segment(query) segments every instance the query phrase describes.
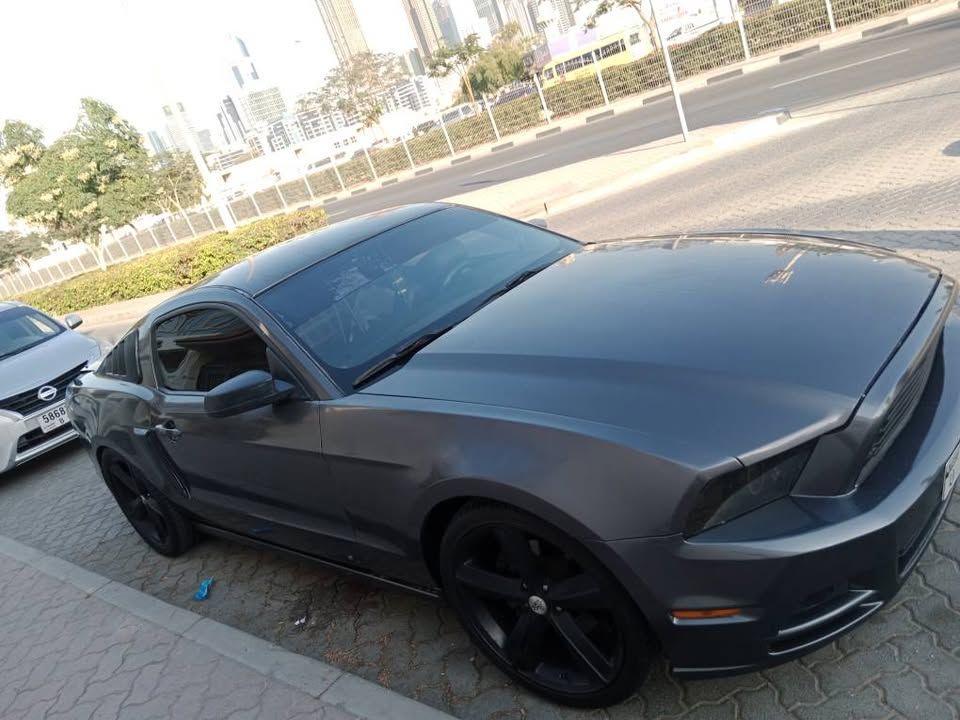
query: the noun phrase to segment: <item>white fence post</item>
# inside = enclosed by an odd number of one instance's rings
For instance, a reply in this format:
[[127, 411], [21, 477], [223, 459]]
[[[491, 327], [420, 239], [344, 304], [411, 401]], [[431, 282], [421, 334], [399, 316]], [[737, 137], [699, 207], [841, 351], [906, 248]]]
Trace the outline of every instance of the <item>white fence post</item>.
[[305, 171], [302, 175], [302, 178], [305, 184], [308, 191], [309, 196], [312, 202], [317, 199], [312, 188], [310, 184], [308, 176]]
[[544, 113], [546, 122], [549, 122], [550, 118], [550, 111], [549, 111], [538, 75], [534, 74], [533, 79]]
[[155, 244], [155, 248], [159, 248], [161, 245], [153, 229], [153, 225], [148, 226], [148, 231]]
[[178, 240], [171, 224], [168, 217], [164, 216], [163, 221], [168, 231], [169, 232], [174, 243]]
[[331, 165], [339, 184], [342, 192], [346, 190], [345, 184], [337, 166], [336, 161], [333, 155], [331, 153], [330, 158]]
[[[204, 202], [203, 209], [207, 219], [210, 226], [210, 232], [216, 232], [216, 226], [214, 222], [208, 206]], [[154, 239], [156, 242], [156, 238], [154, 235]], [[152, 228], [151, 231], [152, 234]]]
[[492, 107], [489, 100], [483, 95], [484, 104], [486, 108], [491, 124], [495, 134], [496, 140], [499, 143], [501, 140], [501, 136], [498, 128], [492, 111]]
[[594, 50], [594, 65], [599, 85], [604, 103], [607, 107], [610, 103], [607, 91], [600, 67], [600, 50]]
[[109, 234], [110, 239], [112, 240], [112, 244], [120, 246], [119, 247], [124, 256], [124, 259], [129, 259], [129, 255], [128, 253], [121, 243], [118, 242], [115, 232], [112, 229]]
[[197, 233], [191, 221], [190, 221], [188, 213], [184, 210], [181, 209], [181, 213], [191, 233], [192, 237], [196, 238]]
[[730, 4], [730, 9], [737, 23], [743, 52], [745, 61], [751, 59], [748, 40], [743, 20], [743, 15], [738, 3], [733, 0], [729, 0]]
[[278, 195], [280, 199], [283, 209], [288, 209], [288, 204], [286, 200], [280, 187], [279, 183], [275, 183], [274, 188]]
[[415, 168], [415, 164], [407, 143], [405, 139], [401, 136], [400, 140], [407, 157], [412, 171]]
[[836, 32], [837, 29], [834, 16], [832, 4], [832, 0], [825, 0], [825, 4], [827, 12], [830, 29], [831, 32]]
[[446, 126], [443, 116], [442, 112], [438, 112], [438, 117], [442, 131], [446, 140], [451, 156], [455, 155], [455, 150], [448, 132]]
[[263, 215], [262, 211], [259, 205], [256, 200], [255, 196], [256, 192], [249, 193], [249, 197], [255, 209], [255, 211], [258, 217], [262, 217]]
[[379, 177], [373, 164], [369, 153], [365, 145], [362, 149], [367, 161], [373, 175], [373, 180], [378, 180]]

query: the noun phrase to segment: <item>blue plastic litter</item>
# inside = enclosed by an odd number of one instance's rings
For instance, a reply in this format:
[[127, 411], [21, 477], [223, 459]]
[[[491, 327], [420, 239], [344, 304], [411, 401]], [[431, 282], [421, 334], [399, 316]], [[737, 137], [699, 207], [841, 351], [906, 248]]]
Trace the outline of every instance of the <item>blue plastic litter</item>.
[[208, 599], [210, 589], [215, 579], [211, 577], [201, 581], [198, 589], [194, 596], [194, 600], [201, 601]]

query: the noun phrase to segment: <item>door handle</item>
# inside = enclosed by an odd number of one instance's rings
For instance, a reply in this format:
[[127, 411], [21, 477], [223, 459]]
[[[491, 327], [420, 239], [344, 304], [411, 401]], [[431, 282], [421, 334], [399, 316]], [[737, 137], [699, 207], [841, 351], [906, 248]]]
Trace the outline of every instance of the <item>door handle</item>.
[[172, 441], [178, 441], [182, 435], [182, 431], [178, 429], [172, 421], [168, 421], [155, 425], [153, 429], [157, 433], [167, 437]]

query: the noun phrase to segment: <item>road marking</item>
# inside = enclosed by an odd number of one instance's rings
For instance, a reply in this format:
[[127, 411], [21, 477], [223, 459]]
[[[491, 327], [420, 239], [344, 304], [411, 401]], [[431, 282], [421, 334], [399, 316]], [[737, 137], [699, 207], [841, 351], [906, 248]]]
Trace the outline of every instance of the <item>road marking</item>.
[[327, 213], [327, 217], [333, 217], [341, 215], [347, 212], [346, 210], [342, 210], [344, 211], [340, 211], [332, 213]]
[[480, 171], [472, 174], [473, 177], [493, 172], [515, 165], [541, 158], [546, 156], [545, 152], [540, 154], [523, 159], [504, 164], [490, 169]]
[[775, 89], [802, 82], [836, 72], [873, 62], [905, 53], [911, 50], [909, 48], [897, 51], [841, 66], [806, 76], [781, 83], [771, 86], [770, 89]]

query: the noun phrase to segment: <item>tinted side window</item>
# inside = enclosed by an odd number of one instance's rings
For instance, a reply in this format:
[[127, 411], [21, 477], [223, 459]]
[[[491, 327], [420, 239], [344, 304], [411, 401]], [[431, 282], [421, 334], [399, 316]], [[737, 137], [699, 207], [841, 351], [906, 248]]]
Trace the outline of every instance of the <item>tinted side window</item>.
[[134, 330], [121, 339], [117, 344], [103, 359], [97, 371], [99, 375], [114, 377], [135, 383], [140, 383], [141, 377], [138, 354], [138, 332]]
[[174, 315], [155, 326], [153, 339], [156, 353], [158, 382], [170, 390], [204, 392], [248, 370], [269, 370], [264, 342], [241, 318], [227, 310], [205, 308]]

